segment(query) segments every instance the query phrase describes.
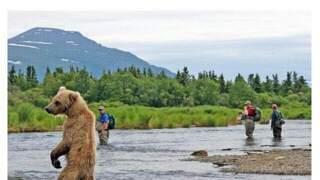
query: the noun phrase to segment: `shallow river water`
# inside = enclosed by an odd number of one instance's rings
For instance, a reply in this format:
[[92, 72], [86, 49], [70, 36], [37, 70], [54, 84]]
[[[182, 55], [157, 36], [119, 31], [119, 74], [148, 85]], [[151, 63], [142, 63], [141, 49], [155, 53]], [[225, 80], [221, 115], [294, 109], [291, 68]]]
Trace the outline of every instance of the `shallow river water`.
[[[283, 148], [292, 148], [293, 144], [295, 148], [308, 148], [311, 141], [311, 121], [296, 120], [294, 121], [287, 121], [283, 128], [283, 138], [281, 142], [273, 142], [272, 137], [272, 133], [269, 125], [256, 125], [253, 141], [247, 142], [244, 133], [244, 128], [242, 125], [216, 128], [188, 128], [166, 129], [138, 130], [112, 130], [110, 136], [109, 145], [103, 147], [97, 146], [96, 179], [133, 179], [140, 180], [163, 179], [167, 180], [172, 179], [197, 179], [201, 180], [210, 179], [222, 179], [226, 180], [235, 179], [311, 179], [311, 176], [287, 176], [225, 173], [219, 172], [219, 168], [215, 167], [213, 164], [194, 161], [185, 161], [193, 151], [204, 149], [208, 151], [209, 155], [218, 154], [242, 154], [248, 150]], [[54, 169], [51, 165], [49, 155], [51, 149], [61, 140], [62, 132], [48, 132], [46, 133], [20, 133], [8, 135], [8, 173], [10, 178], [17, 179], [56, 179], [60, 170]], [[64, 158], [60, 158], [64, 166]], [[228, 148], [232, 149], [229, 151], [223, 151]]]

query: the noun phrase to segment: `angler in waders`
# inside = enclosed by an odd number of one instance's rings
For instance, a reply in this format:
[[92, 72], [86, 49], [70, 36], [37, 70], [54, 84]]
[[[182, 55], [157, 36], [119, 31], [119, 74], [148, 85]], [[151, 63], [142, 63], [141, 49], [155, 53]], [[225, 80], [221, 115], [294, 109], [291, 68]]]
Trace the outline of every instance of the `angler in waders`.
[[256, 108], [252, 105], [251, 101], [246, 101], [245, 104], [244, 108], [245, 122], [245, 131], [246, 135], [249, 139], [253, 138], [253, 134], [255, 126], [254, 117], [255, 119], [256, 112]]
[[282, 113], [278, 110], [278, 106], [275, 104], [273, 104], [272, 107], [271, 124], [271, 128], [273, 131], [273, 135], [274, 139], [280, 140], [281, 139], [282, 125], [286, 122], [281, 118], [283, 118]]
[[99, 109], [100, 116], [98, 120], [97, 121], [96, 125], [96, 129], [98, 132], [99, 137], [100, 145], [106, 145], [108, 143], [109, 135], [109, 128], [108, 130], [109, 122], [109, 117], [107, 113], [106, 114], [103, 106], [99, 106], [98, 111]]

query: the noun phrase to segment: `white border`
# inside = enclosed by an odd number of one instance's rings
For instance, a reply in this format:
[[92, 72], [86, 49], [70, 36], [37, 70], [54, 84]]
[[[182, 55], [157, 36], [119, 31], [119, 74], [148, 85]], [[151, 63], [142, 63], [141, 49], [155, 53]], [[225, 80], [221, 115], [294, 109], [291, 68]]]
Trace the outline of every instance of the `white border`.
[[0, 138], [1, 145], [0, 152], [0, 160], [1, 164], [0, 173], [0, 177], [6, 177], [7, 175], [7, 152], [8, 154], [7, 147], [7, 27], [7, 12], [1, 10], [0, 13], [0, 20], [1, 24], [0, 39], [1, 37], [0, 50], [1, 57], [0, 64], [0, 95], [0, 115], [1, 113]]
[[25, 2], [20, 0], [11, 0], [6, 2], [6, 8], [10, 10], [79, 10], [135, 10], [182, 10], [311, 10], [311, 1], [305, 0], [304, 1], [298, 0], [259, 0], [261, 1], [253, 0], [222, 0], [224, 1], [218, 0], [112, 0], [114, 1], [108, 0], [101, 1], [97, 0], [84, 1], [76, 0], [70, 0], [66, 1], [62, 0], [49, 1], [41, 0], [29, 0]]
[[245, 10], [313, 10], [313, 20], [312, 65], [312, 77], [313, 99], [312, 143], [313, 155], [313, 179], [318, 179], [320, 172], [315, 168], [319, 167], [319, 143], [316, 141], [319, 136], [320, 121], [319, 102], [318, 102], [320, 94], [319, 81], [316, 77], [320, 77], [317, 68], [319, 68], [319, 62], [314, 59], [320, 59], [320, 35], [319, 37], [320, 29], [319, 24], [314, 22], [320, 22], [319, 15], [320, 15], [318, 7], [317, 1], [295, 0], [214, 0], [112, 0], [114, 1], [106, 0], [101, 1], [95, 0], [85, 1], [85, 2], [78, 0], [30, 0], [25, 1], [17, 0], [7, 0], [1, 3], [0, 25], [1, 31], [0, 33], [1, 41], [0, 49], [1, 59], [0, 63], [1, 67], [0, 75], [1, 74], [0, 98], [1, 122], [0, 131], [1, 129], [0, 141], [2, 145], [0, 150], [0, 160], [1, 164], [0, 173], [0, 177], [7, 178], [7, 122], [5, 121], [7, 118], [7, 10], [40, 10], [44, 11], [49, 10], [89, 10], [112, 11], [130, 11], [145, 10], [149, 11], [156, 10]]
[[[320, 105], [320, 93], [319, 95], [320, 90], [319, 81], [320, 73], [319, 69], [320, 65], [319, 61], [320, 57], [320, 50], [319, 52], [320, 46], [320, 24], [315, 22], [319, 22], [320, 18], [319, 19], [320, 15], [319, 9], [315, 10], [316, 9], [313, 9], [312, 16], [312, 120], [312, 174], [312, 178], [315, 179], [319, 179], [320, 176], [320, 172], [318, 167], [320, 167], [320, 144], [318, 139], [320, 136], [320, 120], [319, 122], [320, 113], [319, 109]], [[314, 5], [316, 6], [316, 2]]]

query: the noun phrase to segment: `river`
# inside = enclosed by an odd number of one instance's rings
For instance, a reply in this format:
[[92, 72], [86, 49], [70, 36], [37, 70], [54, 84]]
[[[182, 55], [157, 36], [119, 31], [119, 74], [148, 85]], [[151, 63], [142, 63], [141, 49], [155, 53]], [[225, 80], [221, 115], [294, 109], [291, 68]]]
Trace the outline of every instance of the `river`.
[[[133, 179], [140, 180], [163, 179], [167, 180], [174, 179], [197, 179], [201, 180], [214, 179], [222, 179], [226, 180], [237, 179], [311, 179], [311, 176], [288, 176], [245, 174], [222, 173], [213, 164], [194, 161], [185, 161], [193, 151], [204, 149], [208, 151], [209, 155], [218, 154], [242, 154], [246, 151], [251, 150], [281, 148], [307, 148], [311, 142], [311, 121], [305, 120], [287, 121], [283, 128], [283, 138], [281, 142], [274, 142], [272, 139], [272, 133], [269, 125], [256, 125], [253, 141], [247, 141], [244, 133], [244, 129], [243, 125], [225, 127], [207, 128], [188, 128], [166, 129], [136, 130], [112, 130], [110, 136], [109, 145], [105, 146], [97, 146], [96, 179]], [[44, 133], [17, 133], [8, 135], [8, 173], [10, 178], [17, 179], [33, 180], [38, 179], [56, 179], [60, 170], [54, 169], [51, 165], [49, 155], [51, 149], [61, 140], [62, 132], [46, 132]], [[62, 156], [62, 164], [64, 165], [64, 159]], [[231, 150], [226, 151], [229, 147]]]

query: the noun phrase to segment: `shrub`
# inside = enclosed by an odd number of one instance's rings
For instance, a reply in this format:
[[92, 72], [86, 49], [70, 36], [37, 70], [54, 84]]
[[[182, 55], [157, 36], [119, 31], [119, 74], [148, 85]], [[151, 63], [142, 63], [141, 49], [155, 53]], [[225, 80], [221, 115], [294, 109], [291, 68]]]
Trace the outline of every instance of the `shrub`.
[[18, 126], [19, 122], [19, 116], [17, 112], [8, 112], [8, 123], [9, 127], [12, 126]]
[[19, 117], [19, 120], [20, 122], [31, 121], [34, 119], [34, 115], [33, 111], [34, 107], [32, 104], [28, 103], [24, 103], [20, 104], [17, 108], [17, 112]]

